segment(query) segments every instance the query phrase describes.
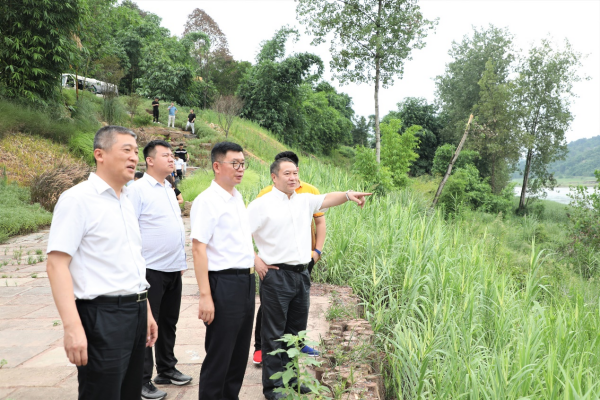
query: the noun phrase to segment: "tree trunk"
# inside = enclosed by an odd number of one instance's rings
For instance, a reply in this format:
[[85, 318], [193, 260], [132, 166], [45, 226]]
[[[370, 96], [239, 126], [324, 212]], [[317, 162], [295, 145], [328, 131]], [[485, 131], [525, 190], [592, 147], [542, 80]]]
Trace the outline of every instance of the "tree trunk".
[[381, 143], [380, 132], [379, 113], [379, 109], [378, 94], [379, 90], [380, 70], [380, 61], [377, 57], [376, 62], [376, 70], [375, 89], [374, 93], [375, 107], [375, 127], [376, 149], [376, 157], [377, 163], [380, 163], [380, 153]]
[[473, 118], [473, 115], [471, 114], [466, 127], [465, 131], [461, 140], [448, 166], [446, 173], [439, 186], [433, 201], [431, 208], [435, 207], [440, 196], [442, 192], [444, 186], [451, 173], [453, 167], [459, 155], [466, 140], [468, 134], [469, 128]]
[[379, 115], [379, 103], [378, 99], [380, 80], [380, 67], [381, 59], [380, 46], [381, 34], [379, 28], [379, 24], [381, 19], [382, 7], [382, 0], [378, 0], [378, 21], [377, 19], [378, 28], [376, 31], [377, 39], [377, 46], [375, 56], [375, 67], [376, 71], [375, 78], [375, 89], [374, 93], [375, 107], [375, 126], [376, 152], [376, 159], [377, 163], [380, 163], [381, 144], [380, 132]]
[[79, 99], [78, 95], [79, 97], [78, 78], [78, 70], [76, 66], [76, 77], [75, 81], [76, 95], [76, 101], [80, 100]]
[[526, 192], [528, 186], [528, 182], [531, 165], [532, 157], [533, 156], [531, 147], [529, 148], [527, 153], [525, 170], [524, 171], [523, 183], [521, 191], [520, 200], [518, 209], [521, 213], [525, 210], [525, 206]]

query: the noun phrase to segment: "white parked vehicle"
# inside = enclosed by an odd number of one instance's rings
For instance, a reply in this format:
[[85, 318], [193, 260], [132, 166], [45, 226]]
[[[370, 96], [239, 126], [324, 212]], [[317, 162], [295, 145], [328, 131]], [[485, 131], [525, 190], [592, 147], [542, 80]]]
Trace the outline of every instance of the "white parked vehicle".
[[73, 74], [67, 73], [69, 74], [62, 74], [62, 87], [75, 87], [75, 82], [77, 79], [77, 84], [80, 90], [83, 90], [85, 84], [85, 89], [97, 94], [104, 94], [110, 89], [114, 88], [114, 92], [118, 95], [118, 89], [115, 85], [95, 79], [78, 76], [77, 77]]

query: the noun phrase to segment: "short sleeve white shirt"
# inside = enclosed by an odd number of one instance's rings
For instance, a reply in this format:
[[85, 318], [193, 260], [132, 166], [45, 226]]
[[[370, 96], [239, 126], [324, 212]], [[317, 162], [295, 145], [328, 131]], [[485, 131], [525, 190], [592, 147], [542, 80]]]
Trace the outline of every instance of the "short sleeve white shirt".
[[175, 272], [187, 269], [185, 250], [185, 230], [181, 215], [181, 211], [174, 192], [170, 184], [165, 180], [162, 185], [149, 174], [145, 172], [144, 176], [128, 187], [127, 196], [131, 202], [140, 228], [142, 240], [142, 254], [146, 262], [146, 268], [166, 272]]
[[235, 268], [251, 268], [254, 264], [254, 251], [248, 218], [248, 214], [241, 194], [234, 188], [234, 196], [229, 193], [213, 180], [210, 186], [195, 199], [190, 212], [191, 230], [191, 238], [207, 245], [208, 271], [217, 271]]
[[177, 170], [181, 170], [184, 164], [184, 161], [182, 159], [178, 159], [174, 161], [175, 166]]
[[101, 295], [121, 295], [137, 293], [150, 287], [145, 278], [146, 265], [142, 255], [142, 241], [138, 223], [133, 207], [126, 194], [127, 188], [122, 189], [121, 195], [118, 199], [115, 192], [104, 180], [92, 172], [87, 181], [82, 182], [66, 191], [61, 195], [55, 207], [48, 242], [47, 253], [54, 251], [64, 252], [72, 257], [69, 269], [73, 280], [74, 292], [76, 299], [92, 299]]
[[283, 263], [293, 265], [310, 263], [311, 252], [307, 251], [311, 246], [311, 225], [313, 214], [320, 211], [326, 195], [316, 195], [308, 193], [293, 193], [290, 198], [284, 193], [273, 187], [272, 191], [258, 198], [249, 204], [248, 209], [251, 230], [257, 247], [259, 251], [258, 255], [266, 264], [270, 265]]

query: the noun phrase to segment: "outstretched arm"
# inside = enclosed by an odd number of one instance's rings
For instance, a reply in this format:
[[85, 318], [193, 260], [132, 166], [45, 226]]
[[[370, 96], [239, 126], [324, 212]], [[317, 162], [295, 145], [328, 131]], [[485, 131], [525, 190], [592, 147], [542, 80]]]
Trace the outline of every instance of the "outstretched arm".
[[324, 200], [321, 208], [329, 208], [337, 206], [342, 204], [347, 201], [351, 201], [356, 202], [358, 206], [362, 208], [365, 203], [365, 197], [370, 195], [373, 193], [368, 193], [348, 191], [349, 192], [332, 192], [327, 194]]

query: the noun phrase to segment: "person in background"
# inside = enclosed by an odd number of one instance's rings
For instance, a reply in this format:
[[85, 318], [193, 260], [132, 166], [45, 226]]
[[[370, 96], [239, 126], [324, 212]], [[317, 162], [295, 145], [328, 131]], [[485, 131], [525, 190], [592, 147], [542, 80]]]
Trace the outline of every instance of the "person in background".
[[144, 172], [139, 172], [139, 171], [135, 173], [134, 177], [134, 181], [136, 181], [144, 176]]
[[79, 400], [93, 400], [97, 399], [126, 400], [139, 398], [142, 387], [145, 348], [153, 346], [158, 336], [157, 324], [148, 308], [148, 283], [146, 279], [146, 263], [142, 255], [142, 238], [133, 206], [127, 196], [128, 189], [123, 185], [133, 178], [138, 159], [136, 135], [128, 129], [120, 126], [106, 126], [97, 131], [94, 140], [94, 156], [97, 168], [88, 179], [62, 193], [55, 207], [47, 247], [47, 271], [53, 297], [64, 327], [64, 347], [69, 361], [77, 366]]
[[[294, 191], [298, 186], [298, 167], [291, 159], [284, 157], [273, 162], [270, 169], [274, 187], [271, 191], [250, 203], [247, 210], [250, 221], [250, 226], [258, 252], [254, 264], [261, 280], [262, 304], [263, 309], [261, 337], [263, 353], [263, 368], [262, 372], [263, 394], [269, 400], [278, 400], [286, 397], [274, 389], [283, 387], [282, 378], [270, 379], [273, 374], [283, 371], [289, 360], [286, 351], [274, 355], [272, 353], [284, 346], [279, 339], [285, 334], [296, 335], [307, 328], [311, 284], [308, 269], [311, 258], [309, 249], [310, 243], [310, 227], [315, 213], [351, 201], [356, 202], [360, 207], [364, 206], [365, 198], [371, 193], [347, 192], [334, 192], [322, 195], [306, 193], [299, 194]], [[303, 394], [311, 393], [310, 389], [302, 385], [296, 389]], [[292, 379], [290, 386], [299, 385]]]
[[[155, 346], [157, 375], [154, 379], [155, 384], [164, 384], [185, 385], [191, 381], [192, 377], [185, 375], [176, 369], [177, 359], [174, 354], [174, 348], [176, 336], [176, 326], [179, 318], [182, 290], [182, 275], [187, 268], [185, 250], [185, 231], [179, 207], [170, 184], [166, 182], [165, 178], [173, 168], [173, 157], [170, 144], [163, 140], [153, 140], [146, 145], [144, 149], [147, 170], [143, 178], [131, 185], [128, 196], [133, 205], [142, 236], [142, 255], [146, 261], [146, 279], [151, 285], [148, 293], [148, 297], [153, 315], [158, 324], [159, 336]], [[143, 382], [141, 393], [142, 399], [162, 399], [168, 394], [156, 388], [151, 380], [154, 363], [152, 349], [146, 349]]]
[[153, 103], [152, 101], [153, 111], [153, 122], [155, 123], [159, 123], [159, 102], [158, 97], [155, 97]]
[[185, 130], [187, 130], [191, 125], [191, 129], [193, 135], [194, 133], [194, 125], [196, 117], [196, 116], [194, 113], [193, 109], [189, 112], [188, 119]]
[[[318, 212], [312, 215], [314, 223], [311, 223], [311, 246], [308, 250], [311, 254], [311, 259], [308, 267], [309, 275], [311, 275], [314, 266], [320, 259], [324, 244], [326, 235], [326, 220], [323, 212]], [[253, 357], [253, 363], [257, 365], [262, 364], [261, 336], [262, 314], [262, 306], [259, 306], [256, 319], [255, 330], [255, 349]], [[319, 195], [319, 190], [315, 187], [298, 179], [299, 185], [295, 190], [296, 194], [309, 193]], [[299, 170], [299, 160], [297, 155], [291, 151], [285, 151], [275, 155], [275, 160], [286, 157], [290, 159], [297, 165]], [[308, 346], [304, 346], [301, 351], [310, 356], [317, 357], [319, 352]], [[261, 190], [257, 197], [261, 197], [272, 190], [273, 185], [270, 185]]]
[[174, 190], [174, 193], [178, 202], [178, 204], [183, 204], [184, 200], [182, 196], [181, 191], [176, 187], [175, 182], [172, 175], [168, 175], [166, 178], [166, 179]]
[[168, 108], [169, 113], [168, 118], [168, 127], [171, 126], [174, 128], [176, 114], [177, 112], [178, 111], [173, 102], [171, 102], [171, 104]]
[[182, 159], [177, 155], [175, 155], [174, 167], [175, 167], [176, 174], [179, 179], [179, 180], [183, 179], [183, 165], [184, 163]]
[[235, 188], [242, 180], [246, 165], [242, 148], [237, 144], [229, 142], [216, 143], [211, 152], [212, 166], [215, 176], [210, 186], [194, 200], [191, 211], [191, 233], [194, 268], [200, 295], [198, 316], [206, 325], [205, 349], [206, 353], [200, 373], [199, 400], [238, 399], [247, 366], [255, 307], [255, 296], [254, 253], [247, 212], [242, 196]]
[[174, 154], [178, 156], [183, 161], [182, 172], [184, 178], [186, 176], [187, 164], [188, 160], [189, 162], [189, 155], [187, 151], [184, 147], [184, 143], [179, 143], [179, 147], [174, 151]]

